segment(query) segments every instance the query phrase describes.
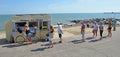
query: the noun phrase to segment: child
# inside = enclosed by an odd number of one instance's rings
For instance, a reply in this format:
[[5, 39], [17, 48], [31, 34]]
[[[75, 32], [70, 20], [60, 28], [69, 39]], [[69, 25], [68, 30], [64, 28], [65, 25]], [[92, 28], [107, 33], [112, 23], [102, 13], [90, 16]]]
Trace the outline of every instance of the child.
[[46, 34], [47, 38], [47, 39], [49, 42], [49, 47], [47, 48], [52, 48], [53, 47], [53, 43], [51, 39], [52, 37], [52, 33], [53, 35], [54, 30], [52, 26], [50, 26], [50, 30], [49, 34]]
[[85, 26], [83, 22], [80, 24], [82, 24], [81, 29], [82, 41], [83, 42], [85, 42], [85, 38], [84, 40], [85, 36]]

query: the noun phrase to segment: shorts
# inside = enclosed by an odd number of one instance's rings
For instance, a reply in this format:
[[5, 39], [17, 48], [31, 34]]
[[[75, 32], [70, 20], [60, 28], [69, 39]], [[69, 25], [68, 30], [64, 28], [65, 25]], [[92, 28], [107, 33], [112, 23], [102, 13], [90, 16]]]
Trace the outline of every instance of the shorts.
[[49, 41], [50, 43], [51, 39], [51, 35], [50, 33], [48, 37], [47, 35], [47, 41]]
[[62, 34], [59, 34], [59, 38], [63, 37], [62, 36]]
[[32, 35], [32, 33], [30, 33], [26, 34], [27, 37], [31, 37]]
[[93, 30], [92, 33], [96, 33], [97, 31], [98, 30]]
[[86, 38], [85, 37], [85, 33], [83, 31], [82, 33], [81, 36], [82, 34], [82, 39]]
[[113, 28], [109, 27], [108, 26], [108, 30], [111, 30]]
[[103, 32], [103, 30], [100, 30], [100, 36], [102, 36]]

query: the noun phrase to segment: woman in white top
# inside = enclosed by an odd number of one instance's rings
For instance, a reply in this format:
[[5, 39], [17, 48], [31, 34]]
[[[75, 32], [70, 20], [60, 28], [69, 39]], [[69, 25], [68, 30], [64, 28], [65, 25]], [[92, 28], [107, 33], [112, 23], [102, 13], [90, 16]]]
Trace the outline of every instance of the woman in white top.
[[93, 37], [97, 37], [98, 26], [96, 22], [94, 22], [93, 33]]

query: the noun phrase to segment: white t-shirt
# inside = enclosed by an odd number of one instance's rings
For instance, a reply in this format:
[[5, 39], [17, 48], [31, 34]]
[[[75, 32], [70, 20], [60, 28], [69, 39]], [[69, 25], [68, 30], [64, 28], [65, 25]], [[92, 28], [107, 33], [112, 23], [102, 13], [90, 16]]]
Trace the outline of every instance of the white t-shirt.
[[62, 25], [58, 25], [58, 34], [62, 34], [62, 30], [61, 32], [62, 28]]
[[97, 24], [93, 26], [95, 27], [92, 29], [97, 30], [98, 29], [98, 25]]

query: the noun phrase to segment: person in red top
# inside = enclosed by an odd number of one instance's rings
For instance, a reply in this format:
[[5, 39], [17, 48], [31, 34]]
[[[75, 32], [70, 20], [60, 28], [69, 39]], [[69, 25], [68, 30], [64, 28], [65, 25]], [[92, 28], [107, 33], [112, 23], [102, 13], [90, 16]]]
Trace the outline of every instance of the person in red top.
[[98, 25], [96, 22], [94, 22], [93, 31], [92, 30], [93, 34], [93, 38], [96, 38], [97, 37]]
[[84, 22], [80, 23], [82, 24], [81, 29], [82, 41], [83, 42], [85, 42], [85, 38], [84, 40], [85, 36], [85, 27]]

